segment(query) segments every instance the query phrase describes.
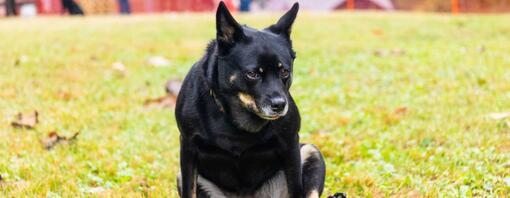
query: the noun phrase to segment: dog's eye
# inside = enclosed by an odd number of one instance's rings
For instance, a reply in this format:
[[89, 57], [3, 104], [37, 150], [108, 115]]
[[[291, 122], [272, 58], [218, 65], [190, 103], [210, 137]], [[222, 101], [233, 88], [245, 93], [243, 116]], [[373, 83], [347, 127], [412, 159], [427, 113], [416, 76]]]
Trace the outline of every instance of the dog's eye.
[[259, 73], [252, 71], [250, 71], [246, 73], [246, 76], [251, 79], [259, 79], [260, 77]]
[[285, 78], [289, 77], [290, 73], [289, 70], [282, 68], [281, 70], [280, 68], [279, 74], [281, 78]]

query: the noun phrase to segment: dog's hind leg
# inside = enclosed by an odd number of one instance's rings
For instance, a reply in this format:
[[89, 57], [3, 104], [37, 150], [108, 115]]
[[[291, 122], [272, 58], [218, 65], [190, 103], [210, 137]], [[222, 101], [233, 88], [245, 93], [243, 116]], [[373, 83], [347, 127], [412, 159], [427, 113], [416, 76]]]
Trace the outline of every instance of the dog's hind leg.
[[303, 189], [307, 198], [319, 198], [322, 193], [324, 187], [325, 175], [325, 163], [321, 153], [314, 145], [310, 144], [301, 144], [300, 150], [302, 169]]
[[[202, 178], [199, 174], [197, 184], [198, 187], [196, 193], [196, 198], [227, 198], [227, 197], [222, 190], [211, 182], [206, 179]], [[182, 197], [182, 182], [181, 175], [177, 175], [177, 188], [179, 195], [179, 197]]]

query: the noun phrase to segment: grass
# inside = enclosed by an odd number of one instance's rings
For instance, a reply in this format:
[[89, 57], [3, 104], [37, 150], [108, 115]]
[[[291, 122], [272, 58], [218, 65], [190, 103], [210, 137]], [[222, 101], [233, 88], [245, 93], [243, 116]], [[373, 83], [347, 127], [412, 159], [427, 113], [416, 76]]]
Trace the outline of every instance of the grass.
[[[294, 27], [293, 36], [298, 58], [295, 63], [295, 76], [292, 93], [298, 104], [302, 117], [301, 141], [317, 144], [327, 160], [327, 179], [325, 193], [345, 192], [352, 197], [502, 197], [510, 193], [510, 118], [496, 119], [486, 118], [489, 113], [510, 111], [510, 30], [509, 15], [462, 15], [458, 16], [402, 13], [351, 13], [317, 14], [301, 14]], [[0, 19], [0, 174], [3, 179], [0, 184], [0, 193], [12, 197], [66, 197], [89, 196], [136, 197], [176, 197], [175, 176], [178, 169], [178, 133], [172, 110], [145, 107], [144, 100], [164, 95], [163, 86], [168, 78], [182, 78], [191, 66], [202, 54], [207, 43], [215, 34], [212, 14], [123, 17]], [[10, 123], [18, 112], [26, 112], [39, 110], [41, 122], [32, 130], [11, 128]], [[40, 142], [51, 130], [66, 136], [81, 132], [74, 144], [58, 145], [48, 152]], [[275, 21], [277, 15], [240, 15], [239, 21], [261, 28]], [[170, 67], [150, 67], [146, 59], [156, 55], [164, 56], [173, 62]], [[121, 62], [128, 68], [124, 76], [111, 68], [114, 62]]]

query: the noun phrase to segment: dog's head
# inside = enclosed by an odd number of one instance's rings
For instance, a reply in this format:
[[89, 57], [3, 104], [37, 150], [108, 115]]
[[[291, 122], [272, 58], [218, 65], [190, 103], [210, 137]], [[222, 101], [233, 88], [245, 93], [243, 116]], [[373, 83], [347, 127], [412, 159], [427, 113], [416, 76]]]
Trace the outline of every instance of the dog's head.
[[217, 65], [214, 72], [216, 77], [214, 80], [233, 116], [247, 112], [255, 115], [265, 121], [274, 120], [286, 115], [289, 107], [290, 97], [289, 91], [292, 81], [293, 62], [295, 58], [295, 53], [292, 48], [292, 44], [290, 38], [291, 28], [299, 8], [298, 3], [295, 3], [291, 9], [279, 19], [277, 23], [270, 26], [262, 30], [257, 30], [237, 23], [223, 3], [220, 3], [217, 12], [216, 19], [217, 39], [216, 37], [217, 49]]

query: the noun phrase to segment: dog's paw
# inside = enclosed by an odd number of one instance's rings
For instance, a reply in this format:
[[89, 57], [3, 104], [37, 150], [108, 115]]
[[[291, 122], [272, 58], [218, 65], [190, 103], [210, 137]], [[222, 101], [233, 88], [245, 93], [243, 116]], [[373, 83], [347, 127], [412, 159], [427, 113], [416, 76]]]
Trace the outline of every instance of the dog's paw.
[[328, 198], [347, 198], [346, 194], [344, 193], [337, 193], [339, 192], [336, 193], [333, 195], [328, 196]]

